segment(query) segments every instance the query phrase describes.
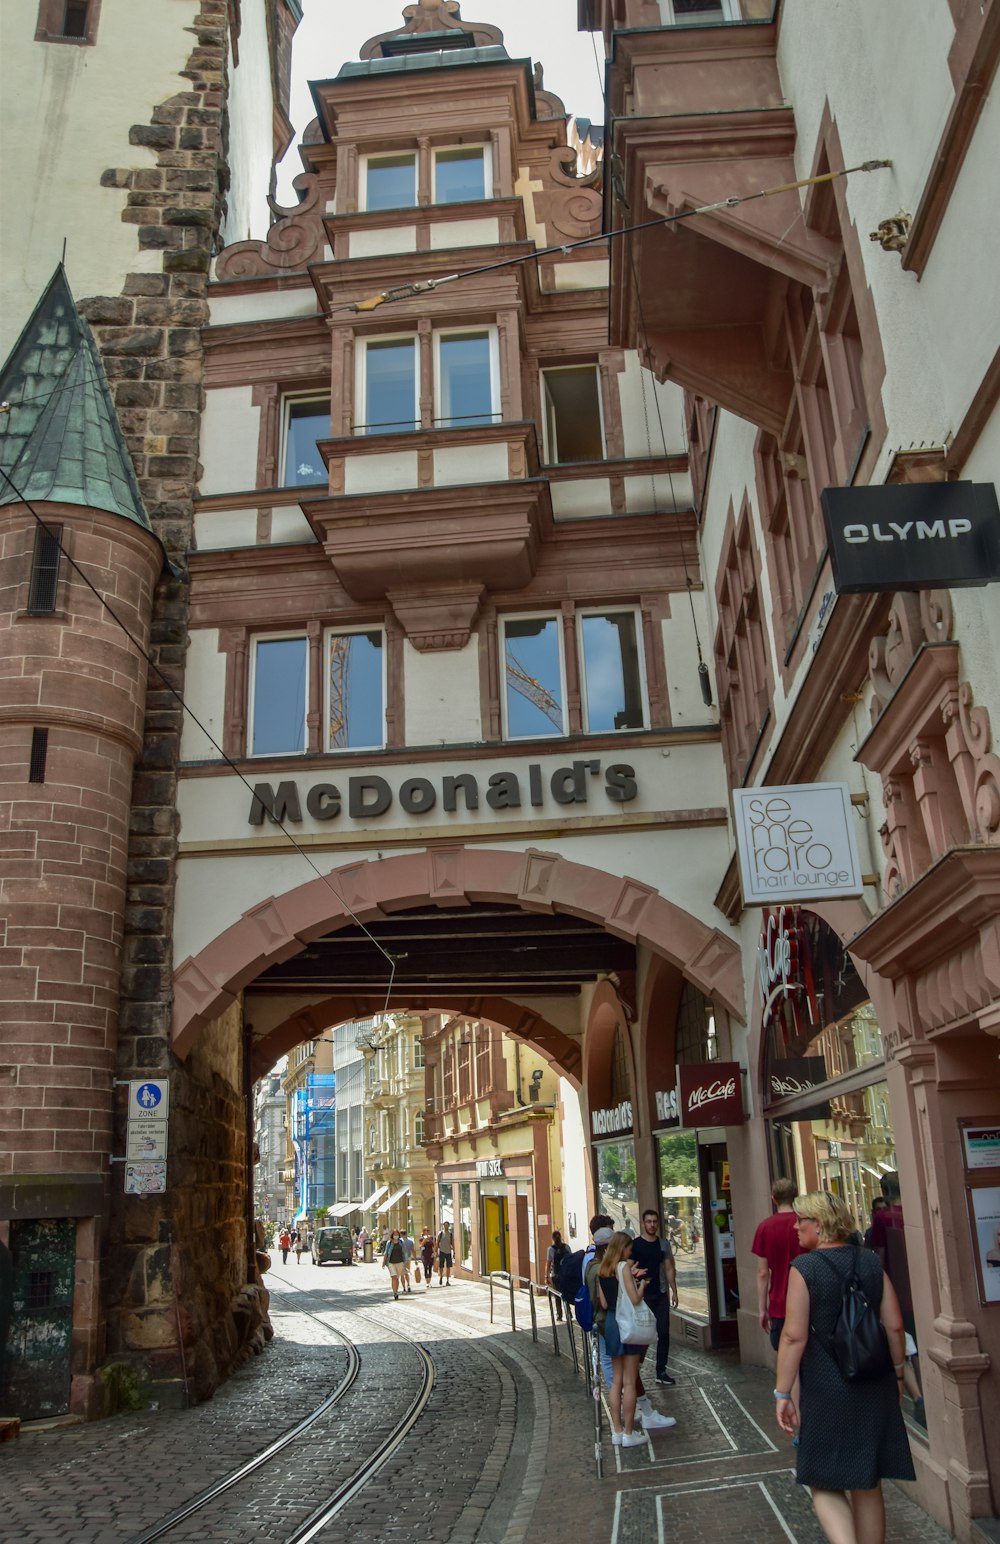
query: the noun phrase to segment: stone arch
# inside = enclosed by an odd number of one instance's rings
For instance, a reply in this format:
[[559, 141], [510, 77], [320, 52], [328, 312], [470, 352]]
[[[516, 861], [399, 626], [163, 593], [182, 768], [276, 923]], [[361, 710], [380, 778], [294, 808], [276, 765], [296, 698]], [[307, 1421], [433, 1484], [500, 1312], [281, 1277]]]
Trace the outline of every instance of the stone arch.
[[384, 1009], [424, 1013], [438, 1011], [467, 1017], [497, 1025], [513, 1037], [530, 1043], [557, 1073], [579, 1089], [581, 1085], [580, 1054], [578, 1043], [555, 1025], [523, 1004], [504, 997], [441, 992], [415, 1006], [412, 992], [391, 995], [387, 1004], [385, 994], [334, 994], [294, 1012], [254, 1043], [251, 1066], [254, 1078], [261, 1076], [295, 1045], [318, 1036], [333, 1024], [380, 1015]]
[[237, 1001], [239, 993], [271, 965], [293, 957], [311, 941], [357, 920], [370, 924], [390, 914], [430, 902], [444, 909], [482, 902], [512, 905], [528, 911], [569, 913], [604, 927], [610, 934], [646, 948], [672, 962], [703, 991], [742, 1022], [745, 1011], [741, 957], [737, 942], [691, 915], [648, 885], [574, 862], [558, 854], [528, 849], [525, 853], [455, 845], [348, 864], [292, 890], [258, 903], [175, 972], [172, 1041], [176, 1055], [185, 1058], [203, 1027]]

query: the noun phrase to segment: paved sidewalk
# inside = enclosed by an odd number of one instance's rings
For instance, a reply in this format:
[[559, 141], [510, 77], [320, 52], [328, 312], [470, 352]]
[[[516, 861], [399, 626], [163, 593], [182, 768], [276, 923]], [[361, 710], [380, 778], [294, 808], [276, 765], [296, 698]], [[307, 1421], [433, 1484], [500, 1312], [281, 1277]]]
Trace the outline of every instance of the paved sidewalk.
[[[555, 1356], [547, 1322], [531, 1341], [526, 1300], [518, 1299], [518, 1334], [510, 1333], [508, 1300], [498, 1300], [497, 1323], [490, 1325], [488, 1288], [469, 1283], [422, 1289], [393, 1303], [382, 1272], [372, 1266], [338, 1271], [291, 1263], [268, 1274], [276, 1336], [271, 1346], [206, 1404], [186, 1412], [146, 1411], [88, 1425], [39, 1432], [27, 1426], [17, 1441], [0, 1446], [0, 1539], [25, 1544], [124, 1544], [143, 1528], [266, 1445], [315, 1407], [343, 1376], [347, 1353], [324, 1326], [324, 1318], [360, 1340], [367, 1374], [304, 1449], [297, 1468], [273, 1461], [249, 1495], [236, 1496], [204, 1523], [187, 1523], [179, 1538], [231, 1544], [282, 1540], [295, 1520], [388, 1416], [401, 1362], [397, 1332], [426, 1346], [436, 1365], [438, 1383], [421, 1423], [360, 1500], [349, 1503], [336, 1527], [355, 1544], [540, 1544], [556, 1536], [601, 1544], [645, 1544], [662, 1537], [683, 1544], [823, 1544], [806, 1494], [794, 1482], [794, 1452], [775, 1426], [769, 1374], [740, 1365], [735, 1355], [676, 1351], [672, 1364], [678, 1387], [654, 1390], [653, 1401], [679, 1423], [634, 1450], [614, 1449], [604, 1421], [602, 1481], [597, 1478], [594, 1448], [594, 1407], [567, 1354]], [[887, 1485], [890, 1544], [947, 1544], [950, 1537], [894, 1485]]]

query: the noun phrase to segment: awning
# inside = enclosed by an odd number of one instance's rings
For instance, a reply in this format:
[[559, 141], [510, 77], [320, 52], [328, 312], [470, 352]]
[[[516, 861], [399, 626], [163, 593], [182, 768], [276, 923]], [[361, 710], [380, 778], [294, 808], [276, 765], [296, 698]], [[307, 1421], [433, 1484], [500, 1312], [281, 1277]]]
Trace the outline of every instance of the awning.
[[377, 1207], [377, 1214], [384, 1214], [402, 1198], [409, 1194], [409, 1186], [404, 1186], [391, 1195], [387, 1200]]
[[373, 1206], [382, 1196], [386, 1195], [389, 1186], [382, 1185], [375, 1190], [361, 1205], [361, 1210], [367, 1210]]
[[335, 1218], [343, 1217], [354, 1210], [359, 1209], [359, 1203], [348, 1202], [340, 1202], [331, 1208], [328, 1215]]

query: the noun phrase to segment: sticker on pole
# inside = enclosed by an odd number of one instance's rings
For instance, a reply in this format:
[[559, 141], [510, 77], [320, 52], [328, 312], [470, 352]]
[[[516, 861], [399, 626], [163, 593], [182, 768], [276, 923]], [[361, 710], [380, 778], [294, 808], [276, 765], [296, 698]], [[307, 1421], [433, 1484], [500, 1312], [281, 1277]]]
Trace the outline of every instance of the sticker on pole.
[[127, 1162], [125, 1166], [125, 1195], [140, 1195], [163, 1194], [166, 1189], [166, 1161], [154, 1161], [152, 1162]]

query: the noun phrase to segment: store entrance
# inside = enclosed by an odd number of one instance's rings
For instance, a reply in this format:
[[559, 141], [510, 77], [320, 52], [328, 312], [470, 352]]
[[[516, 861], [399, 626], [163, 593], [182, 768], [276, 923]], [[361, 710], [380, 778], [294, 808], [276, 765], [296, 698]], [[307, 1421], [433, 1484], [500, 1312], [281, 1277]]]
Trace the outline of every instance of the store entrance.
[[696, 1130], [661, 1132], [656, 1138], [665, 1236], [672, 1242], [677, 1273], [678, 1313], [712, 1347], [734, 1344], [737, 1339], [737, 1311], [739, 1306], [734, 1227], [732, 1211], [728, 1151], [725, 1141], [699, 1142]]
[[484, 1245], [486, 1273], [507, 1270], [509, 1259], [509, 1233], [508, 1204], [506, 1196], [485, 1196], [481, 1198], [482, 1214], [482, 1234]]

